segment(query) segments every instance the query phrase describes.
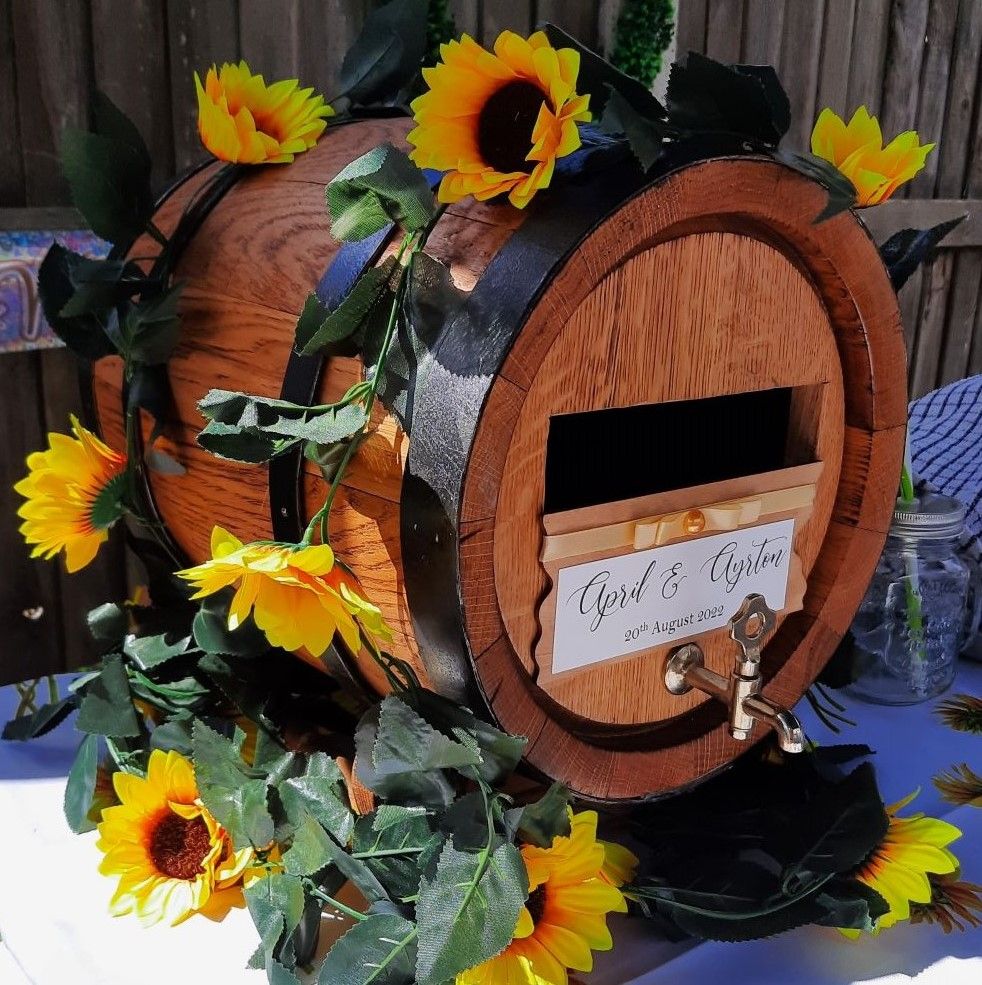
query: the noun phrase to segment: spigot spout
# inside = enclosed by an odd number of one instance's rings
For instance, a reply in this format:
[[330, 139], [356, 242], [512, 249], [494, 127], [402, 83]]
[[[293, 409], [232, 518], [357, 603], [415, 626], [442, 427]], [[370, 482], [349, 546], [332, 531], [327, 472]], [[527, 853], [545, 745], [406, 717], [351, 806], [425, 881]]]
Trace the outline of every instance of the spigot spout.
[[744, 700], [743, 707], [752, 717], [769, 725], [775, 731], [780, 748], [787, 753], [801, 753], [805, 751], [806, 739], [800, 722], [792, 712], [771, 702], [759, 693]]

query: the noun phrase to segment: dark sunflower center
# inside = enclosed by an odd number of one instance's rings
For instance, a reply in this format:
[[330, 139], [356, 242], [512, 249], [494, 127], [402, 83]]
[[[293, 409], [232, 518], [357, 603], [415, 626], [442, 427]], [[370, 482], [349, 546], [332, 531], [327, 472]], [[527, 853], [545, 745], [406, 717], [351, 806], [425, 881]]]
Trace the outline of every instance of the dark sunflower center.
[[148, 851], [158, 870], [171, 878], [187, 880], [194, 879], [201, 871], [201, 864], [210, 849], [210, 838], [206, 824], [200, 816], [190, 820], [169, 812], [153, 830]]
[[534, 925], [538, 925], [543, 915], [546, 901], [545, 886], [544, 883], [531, 892], [526, 903], [526, 906], [532, 918]]
[[539, 87], [527, 81], [512, 81], [498, 89], [486, 102], [479, 115], [477, 129], [478, 148], [484, 162], [499, 172], [531, 171], [532, 164], [525, 159], [532, 146], [532, 133], [545, 96]]

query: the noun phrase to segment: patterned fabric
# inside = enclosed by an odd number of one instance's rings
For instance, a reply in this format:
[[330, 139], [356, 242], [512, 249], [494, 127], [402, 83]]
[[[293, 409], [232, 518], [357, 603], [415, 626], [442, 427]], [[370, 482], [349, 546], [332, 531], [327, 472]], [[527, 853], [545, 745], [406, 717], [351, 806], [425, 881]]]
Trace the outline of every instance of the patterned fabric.
[[912, 402], [910, 406], [909, 436], [914, 476], [942, 493], [956, 498], [968, 507], [966, 522], [967, 545], [977, 550], [982, 543], [982, 376], [976, 376], [949, 385]]
[[0, 231], [0, 353], [56, 347], [62, 344], [52, 332], [44, 318], [37, 293], [36, 277], [39, 266], [51, 243], [56, 239], [69, 249], [94, 257], [105, 257], [110, 246], [88, 231], [29, 231]]

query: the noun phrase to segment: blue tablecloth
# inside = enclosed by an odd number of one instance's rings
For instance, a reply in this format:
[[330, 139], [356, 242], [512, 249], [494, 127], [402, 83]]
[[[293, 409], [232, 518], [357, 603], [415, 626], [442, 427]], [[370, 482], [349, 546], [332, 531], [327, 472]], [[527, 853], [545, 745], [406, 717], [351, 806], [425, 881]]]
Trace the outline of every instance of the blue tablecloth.
[[[60, 814], [64, 782], [78, 739], [70, 722], [31, 744], [0, 742], [0, 844], [4, 844], [4, 868], [0, 883], [0, 980], [3, 985], [157, 985], [220, 983], [224, 985], [262, 985], [265, 975], [243, 969], [256, 937], [247, 913], [236, 911], [220, 926], [195, 918], [179, 927], [142, 929], [133, 918], [110, 919], [105, 908], [114, 884], [96, 872], [99, 858], [92, 835], [74, 836]], [[982, 929], [946, 936], [937, 927], [902, 925], [856, 944], [831, 930], [809, 927], [775, 938], [743, 944], [670, 944], [655, 938], [642, 920], [619, 918], [614, 928], [616, 950], [598, 957], [595, 972], [583, 977], [584, 985], [704, 985], [723, 975], [728, 985], [843, 985], [860, 982], [896, 985], [916, 977], [920, 985], [967, 985], [982, 982]], [[860, 723], [842, 741], [865, 741], [878, 751], [875, 760], [883, 796], [892, 802], [921, 787], [916, 808], [952, 821], [965, 832], [953, 847], [964, 863], [963, 877], [982, 884], [982, 810], [970, 807], [955, 809], [943, 802], [930, 780], [934, 774], [964, 760], [982, 771], [982, 737], [955, 732], [938, 722], [933, 702], [904, 709], [852, 704], [850, 712]], [[982, 694], [982, 666], [963, 663], [954, 690]], [[798, 710], [811, 736], [828, 745], [836, 740], [802, 703]], [[0, 720], [11, 715], [17, 695], [10, 688], [0, 689]], [[322, 948], [333, 935], [327, 930]]]

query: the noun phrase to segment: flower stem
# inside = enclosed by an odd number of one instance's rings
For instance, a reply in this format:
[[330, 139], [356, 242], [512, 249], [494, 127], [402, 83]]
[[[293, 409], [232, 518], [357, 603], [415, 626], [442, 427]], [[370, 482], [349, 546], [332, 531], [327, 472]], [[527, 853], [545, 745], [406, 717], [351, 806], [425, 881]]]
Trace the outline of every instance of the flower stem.
[[[300, 547], [307, 547], [312, 543], [315, 531], [319, 530], [322, 542], [326, 543], [327, 519], [346, 471], [360, 444], [361, 438], [369, 425], [378, 390], [384, 378], [385, 368], [392, 346], [398, 319], [398, 314], [404, 302], [409, 285], [411, 270], [415, 256], [422, 250], [436, 223], [447, 207], [441, 205], [425, 228], [415, 233], [406, 233], [395, 257], [400, 271], [377, 363], [364, 398], [365, 422], [347, 441], [347, 445], [324, 503], [311, 519], [300, 542]], [[406, 263], [401, 261], [408, 250], [409, 255]]]
[[359, 922], [367, 920], [367, 915], [344, 904], [330, 895], [325, 893], [310, 880], [304, 880], [305, 885], [310, 894], [344, 914]]

